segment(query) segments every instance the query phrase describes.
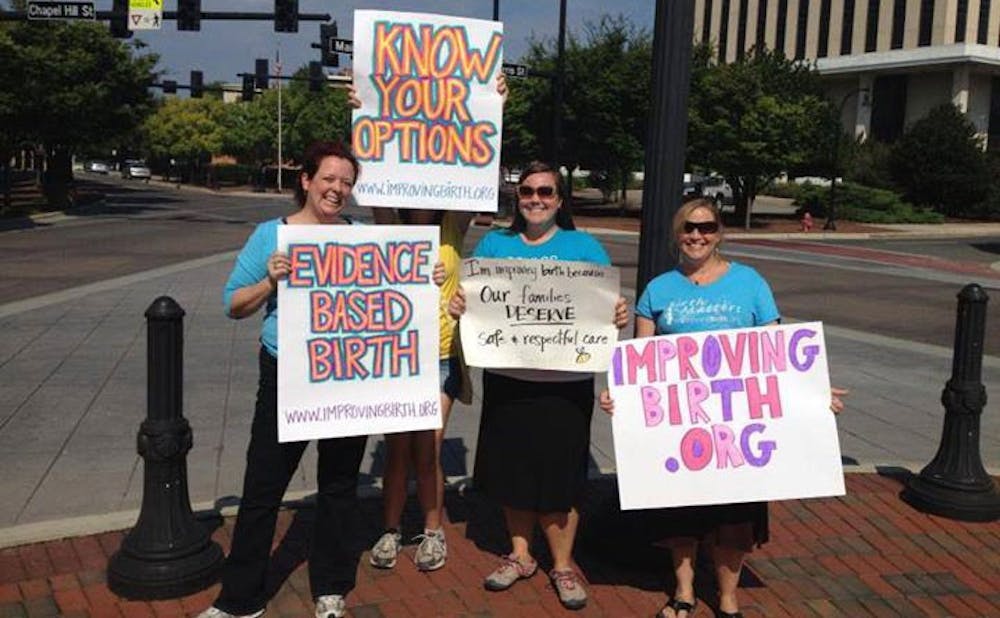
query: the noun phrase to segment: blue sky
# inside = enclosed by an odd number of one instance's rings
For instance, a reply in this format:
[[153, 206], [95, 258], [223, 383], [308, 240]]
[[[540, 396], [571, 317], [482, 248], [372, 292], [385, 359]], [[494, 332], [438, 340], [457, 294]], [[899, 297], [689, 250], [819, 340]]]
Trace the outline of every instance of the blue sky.
[[[199, 32], [177, 32], [175, 22], [166, 22], [160, 32], [137, 33], [136, 37], [149, 45], [149, 49], [161, 55], [159, 67], [164, 73], [164, 78], [187, 84], [189, 70], [201, 69], [207, 82], [216, 81], [235, 82], [239, 72], [253, 72], [255, 58], [269, 58], [272, 62], [279, 47], [285, 70], [319, 59], [319, 51], [309, 48], [310, 43], [319, 41], [319, 22], [301, 22], [298, 34], [273, 33], [273, 23], [261, 21], [203, 21]], [[338, 24], [341, 38], [351, 38], [354, 9], [381, 9], [446, 14], [487, 19], [492, 18], [493, 0], [398, 0], [394, 1], [356, 0], [352, 3], [329, 0], [300, 0], [300, 13], [329, 13]], [[526, 51], [530, 37], [554, 39], [558, 31], [559, 0], [500, 0], [500, 16], [505, 25], [505, 61], [515, 61]], [[567, 22], [569, 32], [579, 32], [585, 22], [596, 22], [604, 13], [623, 14], [638, 26], [650, 28], [655, 9], [655, 0], [567, 0]], [[202, 0], [202, 11], [228, 11], [273, 12], [273, 0]], [[97, 0], [98, 10], [111, 10], [111, 0]], [[176, 0], [164, 0], [166, 10], [176, 10]]]

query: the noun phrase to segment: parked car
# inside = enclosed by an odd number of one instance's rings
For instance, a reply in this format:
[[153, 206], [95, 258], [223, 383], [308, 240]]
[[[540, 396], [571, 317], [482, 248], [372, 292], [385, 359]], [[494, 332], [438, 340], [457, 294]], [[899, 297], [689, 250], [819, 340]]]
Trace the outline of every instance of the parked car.
[[86, 168], [87, 172], [102, 174], [109, 174], [110, 167], [108, 163], [104, 161], [98, 160], [92, 160], [87, 163]]
[[709, 176], [704, 179], [703, 188], [703, 195], [714, 200], [717, 207], [726, 206], [734, 204], [733, 194], [732, 189], [723, 177], [719, 176]]
[[148, 181], [151, 177], [151, 171], [144, 161], [140, 160], [126, 160], [123, 164], [121, 170], [121, 177], [125, 179], [133, 179], [131, 178], [142, 179]]

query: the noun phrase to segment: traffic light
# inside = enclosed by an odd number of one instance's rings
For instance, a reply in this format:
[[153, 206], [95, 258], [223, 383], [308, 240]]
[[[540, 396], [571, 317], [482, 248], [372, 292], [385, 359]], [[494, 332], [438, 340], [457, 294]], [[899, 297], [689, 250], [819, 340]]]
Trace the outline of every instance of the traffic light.
[[293, 33], [298, 32], [298, 0], [275, 0], [275, 13], [274, 32], [288, 32]]
[[254, 75], [244, 74], [242, 77], [242, 101], [246, 102], [250, 102], [253, 100], [255, 92]]
[[123, 39], [131, 38], [134, 34], [129, 29], [127, 24], [129, 8], [128, 7], [128, 0], [114, 0], [110, 22], [110, 32], [113, 37]]
[[162, 83], [162, 90], [164, 94], [176, 94], [177, 90], [177, 82], [174, 80], [164, 80]]
[[263, 90], [269, 89], [269, 60], [257, 58], [255, 62], [255, 78], [257, 87]]
[[319, 92], [323, 90], [324, 83], [326, 79], [321, 63], [317, 61], [311, 61], [309, 64], [309, 90], [312, 92]]
[[203, 71], [193, 70], [190, 73], [190, 98], [202, 98], [204, 92]]
[[334, 40], [338, 35], [338, 29], [336, 21], [331, 24], [320, 24], [321, 46], [321, 62], [323, 66], [332, 67], [339, 67], [339, 54], [333, 50]]
[[201, 9], [201, 0], [178, 0], [177, 11], [177, 31], [200, 31]]

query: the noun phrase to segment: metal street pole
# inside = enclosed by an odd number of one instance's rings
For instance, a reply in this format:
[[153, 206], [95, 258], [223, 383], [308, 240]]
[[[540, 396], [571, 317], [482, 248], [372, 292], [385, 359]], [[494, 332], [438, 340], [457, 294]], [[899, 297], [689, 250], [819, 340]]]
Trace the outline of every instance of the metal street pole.
[[283, 165], [283, 155], [282, 148], [283, 144], [282, 137], [282, 121], [283, 117], [282, 110], [282, 95], [281, 80], [282, 68], [280, 58], [280, 46], [276, 51], [276, 65], [278, 78], [277, 83], [278, 114], [277, 159], [277, 189], [279, 194], [282, 193], [283, 187], [282, 177]]
[[493, 0], [493, 18], [492, 16], [493, 21], [499, 21], [499, 8], [500, 0]]
[[827, 219], [822, 229], [830, 231], [836, 231], [836, 210], [835, 197], [837, 177], [839, 162], [841, 135], [841, 120], [844, 108], [847, 102], [852, 96], [868, 92], [868, 88], [857, 88], [845, 94], [838, 108], [838, 113], [836, 125], [836, 133], [833, 145], [832, 167], [831, 182], [829, 194], [829, 203], [827, 211]]
[[654, 31], [652, 78], [652, 103], [645, 154], [645, 175], [639, 248], [639, 264], [636, 287], [637, 296], [641, 294], [649, 280], [676, 265], [677, 257], [671, 249], [669, 240], [671, 221], [681, 202], [686, 150], [687, 112], [694, 15], [694, 0], [657, 1]]
[[[566, 27], [566, 16], [567, 4], [566, 0], [560, 0], [560, 7], [559, 26], [557, 44], [557, 62], [555, 84], [555, 101], [553, 123], [552, 163], [556, 166], [556, 170], [561, 170], [562, 115], [563, 111], [565, 76], [565, 49]], [[572, 202], [572, 170], [568, 170], [570, 176], [567, 194], [567, 202]]]

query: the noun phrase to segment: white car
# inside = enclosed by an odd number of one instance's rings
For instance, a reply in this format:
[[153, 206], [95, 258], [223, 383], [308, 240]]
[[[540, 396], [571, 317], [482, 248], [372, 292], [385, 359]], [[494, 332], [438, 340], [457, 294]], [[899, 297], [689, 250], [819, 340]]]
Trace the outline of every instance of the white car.
[[110, 168], [107, 162], [97, 160], [92, 160], [87, 163], [86, 168], [87, 172], [102, 174], [108, 174]]
[[138, 179], [142, 179], [148, 181], [151, 177], [151, 171], [144, 161], [140, 160], [126, 160], [122, 166], [121, 171], [122, 178], [129, 179], [133, 178]]
[[713, 200], [718, 207], [726, 205], [732, 205], [734, 202], [732, 189], [723, 177], [719, 176], [707, 176], [703, 182], [703, 195]]

